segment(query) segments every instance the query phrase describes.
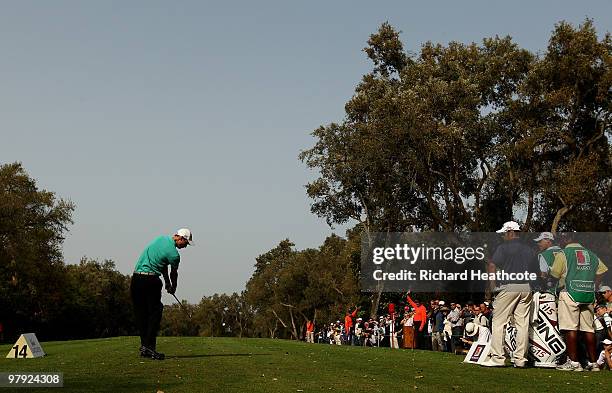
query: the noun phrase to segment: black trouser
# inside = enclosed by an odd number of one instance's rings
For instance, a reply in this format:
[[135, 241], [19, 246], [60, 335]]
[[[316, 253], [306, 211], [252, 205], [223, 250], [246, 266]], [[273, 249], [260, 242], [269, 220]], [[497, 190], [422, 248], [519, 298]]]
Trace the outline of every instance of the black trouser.
[[135, 314], [136, 322], [139, 332], [141, 341], [141, 345], [156, 351], [156, 337], [159, 331], [163, 308], [161, 300], [162, 281], [157, 275], [143, 275], [134, 273], [132, 277], [131, 286], [131, 295]]
[[421, 323], [425, 323], [427, 322], [418, 321], [414, 321], [414, 326], [415, 344], [415, 348], [420, 349], [427, 349], [426, 338], [425, 336], [426, 332], [426, 326], [421, 330], [420, 331]]
[[453, 353], [457, 354], [457, 350], [463, 349], [463, 342], [461, 341], [461, 337], [463, 337], [463, 326], [455, 326], [457, 327], [452, 327], [451, 350]]

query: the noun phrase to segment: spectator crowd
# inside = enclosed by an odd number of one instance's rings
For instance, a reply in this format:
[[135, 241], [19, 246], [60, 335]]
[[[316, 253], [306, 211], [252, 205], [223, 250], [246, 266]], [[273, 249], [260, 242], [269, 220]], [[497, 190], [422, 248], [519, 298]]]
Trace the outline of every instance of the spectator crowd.
[[[418, 299], [413, 299], [408, 294], [407, 299], [410, 306], [406, 305], [403, 311], [396, 314], [387, 314], [374, 318], [365, 319], [356, 316], [355, 311], [347, 313], [343, 321], [339, 320], [323, 326], [314, 332], [313, 342], [324, 344], [378, 347], [391, 347], [412, 348], [445, 352], [464, 353], [470, 347], [463, 342], [472, 336], [467, 335], [465, 329], [470, 323], [490, 329], [492, 314], [492, 308], [490, 303], [486, 301], [478, 304], [470, 301], [464, 305], [437, 299], [430, 301], [427, 306], [420, 303]], [[310, 323], [310, 328], [314, 330], [314, 324]]]
[[[356, 310], [346, 314], [344, 319], [329, 323], [316, 330], [313, 322], [309, 321], [306, 331], [312, 338], [306, 341], [322, 344], [376, 347], [390, 347], [406, 349], [421, 349], [465, 355], [474, 341], [490, 341], [492, 319], [494, 310], [491, 303], [487, 301], [476, 303], [469, 301], [465, 304], [450, 302], [440, 299], [430, 300], [427, 307], [408, 295], [407, 299], [410, 306], [405, 306], [403, 311], [393, 315], [389, 313], [373, 318], [356, 317]], [[597, 296], [598, 300], [593, 321], [596, 338], [597, 351], [603, 359], [598, 359], [602, 366], [606, 366], [604, 342], [608, 342], [608, 360], [612, 352], [612, 289], [607, 286], [602, 286]], [[425, 309], [425, 319], [414, 319], [419, 309]]]
[[[397, 312], [392, 306], [387, 314], [372, 318], [361, 318], [358, 308], [348, 310], [343, 319], [316, 328], [311, 320], [306, 328], [308, 341], [321, 344], [420, 349], [461, 354], [467, 354], [473, 342], [491, 344], [491, 356], [482, 366], [502, 367], [508, 354], [516, 367], [526, 367], [529, 339], [528, 327], [535, 307], [532, 303], [534, 290], [524, 283], [502, 283], [493, 303], [487, 301], [462, 303], [449, 302], [445, 299], [434, 299], [422, 303], [409, 292], [406, 297], [406, 306]], [[601, 274], [608, 269], [594, 253], [580, 245], [571, 233], [561, 240], [561, 247], [555, 245], [555, 236], [548, 232], [544, 232], [534, 239], [540, 250], [535, 256], [539, 262], [542, 287], [536, 290], [554, 295], [558, 311], [559, 322], [558, 326], [567, 350], [557, 361], [557, 369], [577, 371], [588, 370], [612, 369], [612, 289], [606, 285], [600, 285]], [[518, 259], [525, 259], [526, 252], [511, 233], [518, 231], [518, 224], [509, 222], [499, 231], [507, 242], [494, 254], [492, 264], [506, 268]], [[505, 331], [509, 325], [516, 331], [516, 347], [513, 355], [505, 343]], [[572, 291], [572, 280], [577, 280], [581, 283], [593, 281], [590, 291]], [[591, 271], [590, 276], [584, 272], [588, 263]]]

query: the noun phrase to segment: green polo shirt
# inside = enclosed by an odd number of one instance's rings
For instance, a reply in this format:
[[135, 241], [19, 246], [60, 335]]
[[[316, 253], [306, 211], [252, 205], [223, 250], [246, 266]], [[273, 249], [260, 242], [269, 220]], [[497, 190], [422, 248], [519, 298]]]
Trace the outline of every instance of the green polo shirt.
[[166, 270], [168, 265], [178, 268], [180, 261], [180, 255], [171, 236], [159, 236], [150, 243], [144, 250], [140, 256], [135, 268], [135, 272], [149, 273], [153, 273], [160, 275]]

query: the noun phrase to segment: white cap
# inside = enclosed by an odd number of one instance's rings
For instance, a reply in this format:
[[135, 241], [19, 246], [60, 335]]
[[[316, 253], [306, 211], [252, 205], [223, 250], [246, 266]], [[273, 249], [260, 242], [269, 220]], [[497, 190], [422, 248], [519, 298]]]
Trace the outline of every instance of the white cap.
[[507, 221], [509, 222], [505, 222], [500, 230], [496, 231], [498, 233], [504, 233], [510, 231], [520, 231], [520, 229], [519, 224], [513, 221]]
[[601, 342], [605, 345], [610, 345], [612, 344], [612, 340], [608, 339], [605, 339]]
[[186, 228], [182, 228], [178, 230], [177, 230], [175, 234], [182, 237], [188, 241], [189, 245], [194, 245], [192, 239], [192, 234], [190, 230]]
[[438, 305], [445, 305], [445, 302], [442, 300], [441, 299], [438, 303]]
[[537, 242], [538, 242], [545, 239], [552, 240], [550, 241], [554, 240], [554, 235], [550, 232], [542, 232], [538, 237], [533, 240]]
[[465, 329], [465, 333], [469, 336], [471, 337], [477, 334], [478, 332], [478, 325], [472, 322], [470, 322], [466, 324]]
[[601, 292], [612, 291], [612, 290], [609, 286], [605, 285], [601, 286], [600, 285], [599, 292]]

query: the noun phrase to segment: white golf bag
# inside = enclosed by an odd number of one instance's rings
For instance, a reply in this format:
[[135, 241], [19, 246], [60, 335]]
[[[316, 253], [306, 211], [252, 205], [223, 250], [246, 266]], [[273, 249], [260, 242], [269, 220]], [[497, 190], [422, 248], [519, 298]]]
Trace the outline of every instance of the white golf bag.
[[[557, 362], [559, 358], [565, 351], [566, 347], [562, 337], [558, 329], [557, 310], [555, 296], [549, 293], [543, 293], [537, 292], [533, 294], [533, 299], [529, 329], [529, 341], [528, 356], [534, 363], [534, 367], [547, 367], [552, 368], [557, 366]], [[516, 350], [516, 342], [517, 328], [511, 324], [507, 324], [505, 331], [504, 344], [506, 350], [512, 360], [512, 352]]]
[[554, 295], [549, 293], [544, 293], [536, 292], [533, 297], [533, 301], [531, 317], [529, 329], [529, 357], [533, 360], [536, 367], [556, 367], [558, 359], [566, 351], [566, 346], [560, 333], [558, 327], [557, 308]]
[[508, 323], [505, 327], [504, 345], [504, 349], [511, 361], [514, 362], [513, 357], [513, 353], [516, 349], [516, 339], [518, 330], [512, 323]]

